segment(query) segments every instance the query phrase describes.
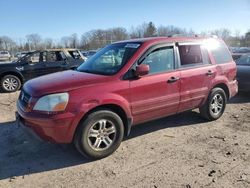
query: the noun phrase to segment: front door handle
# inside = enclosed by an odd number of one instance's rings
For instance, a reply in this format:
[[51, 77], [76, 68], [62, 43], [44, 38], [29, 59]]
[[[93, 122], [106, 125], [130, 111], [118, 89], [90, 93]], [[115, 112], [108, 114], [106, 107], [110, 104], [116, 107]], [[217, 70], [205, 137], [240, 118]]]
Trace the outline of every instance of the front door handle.
[[181, 78], [177, 77], [172, 77], [166, 82], [169, 83], [173, 83], [179, 80]]

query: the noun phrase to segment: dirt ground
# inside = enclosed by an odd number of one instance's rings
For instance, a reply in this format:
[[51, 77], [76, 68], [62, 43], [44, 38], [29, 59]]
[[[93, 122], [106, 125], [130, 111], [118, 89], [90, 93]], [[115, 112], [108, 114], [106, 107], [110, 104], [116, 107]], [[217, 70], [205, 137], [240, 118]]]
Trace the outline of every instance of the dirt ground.
[[18, 93], [13, 94], [0, 94], [0, 187], [6, 188], [11, 187], [116, 187], [182, 187], [186, 188], [201, 187], [223, 187], [227, 188], [234, 187], [250, 187], [250, 94], [241, 94], [237, 96], [230, 101], [222, 118], [214, 122], [207, 122], [200, 117], [197, 111], [188, 112], [133, 127], [131, 136], [123, 141], [119, 149], [111, 156], [101, 160], [95, 161], [90, 161], [83, 158], [77, 153], [71, 145], [55, 145], [38, 141], [30, 137], [16, 126], [14, 115], [16, 101]]

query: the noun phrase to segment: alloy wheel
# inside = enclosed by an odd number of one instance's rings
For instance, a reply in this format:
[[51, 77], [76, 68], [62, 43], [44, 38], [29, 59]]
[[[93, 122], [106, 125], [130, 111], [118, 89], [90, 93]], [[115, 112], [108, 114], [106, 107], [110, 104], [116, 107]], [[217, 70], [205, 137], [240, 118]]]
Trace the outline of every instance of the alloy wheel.
[[4, 89], [7, 91], [14, 91], [19, 87], [19, 83], [18, 80], [12, 77], [8, 77], [4, 79], [2, 84]]
[[223, 109], [224, 103], [223, 97], [219, 94], [216, 94], [212, 99], [210, 105], [210, 111], [215, 115], [217, 115], [221, 113]]
[[105, 150], [109, 148], [114, 142], [117, 130], [116, 129], [115, 125], [109, 120], [105, 119], [102, 119], [98, 121], [91, 126], [88, 132], [88, 143], [92, 149], [93, 149], [96, 151]]

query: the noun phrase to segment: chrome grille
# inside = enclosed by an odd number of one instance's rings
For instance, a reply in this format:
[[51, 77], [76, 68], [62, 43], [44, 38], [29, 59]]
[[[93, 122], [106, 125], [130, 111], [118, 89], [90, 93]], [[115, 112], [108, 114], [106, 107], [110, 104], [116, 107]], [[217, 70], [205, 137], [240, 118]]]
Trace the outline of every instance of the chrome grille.
[[24, 91], [25, 90], [22, 90], [19, 96], [19, 100], [21, 105], [26, 108], [28, 105], [31, 98], [31, 96]]

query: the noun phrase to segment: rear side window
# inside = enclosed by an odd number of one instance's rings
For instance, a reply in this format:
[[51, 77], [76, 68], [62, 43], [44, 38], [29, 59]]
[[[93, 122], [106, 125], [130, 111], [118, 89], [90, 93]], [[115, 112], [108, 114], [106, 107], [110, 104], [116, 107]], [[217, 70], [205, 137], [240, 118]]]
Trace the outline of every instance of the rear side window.
[[73, 59], [81, 59], [81, 56], [79, 51], [69, 51], [69, 52]]
[[62, 57], [62, 53], [59, 51], [50, 51], [48, 52], [47, 53], [47, 61], [52, 62], [62, 61], [65, 59]]
[[211, 48], [210, 50], [217, 64], [221, 64], [230, 62], [232, 61], [232, 57], [227, 47], [223, 42], [219, 42], [219, 44], [215, 47], [217, 48]]
[[181, 66], [190, 66], [194, 65], [201, 64], [203, 63], [202, 54], [201, 48], [200, 45], [183, 45], [179, 46], [179, 51], [181, 63]]

